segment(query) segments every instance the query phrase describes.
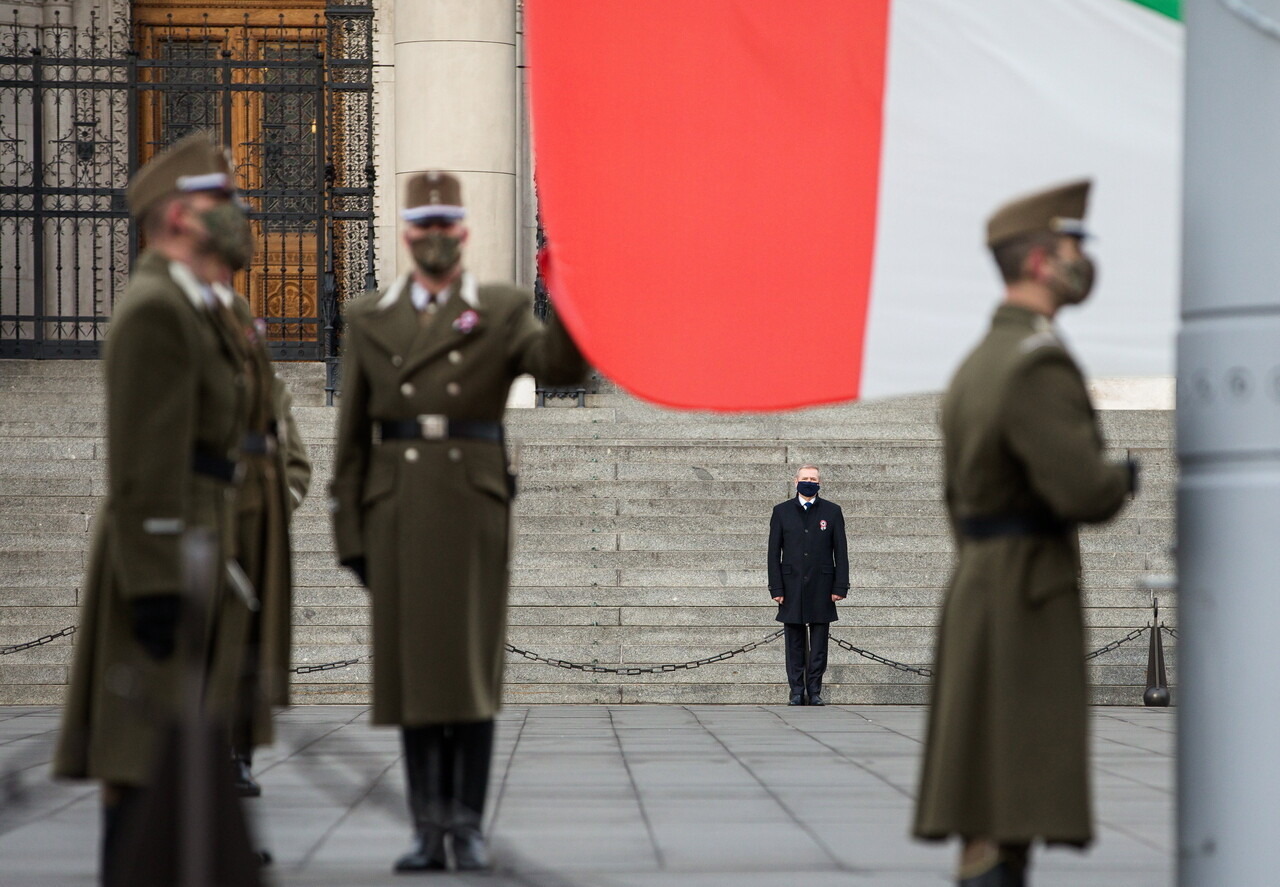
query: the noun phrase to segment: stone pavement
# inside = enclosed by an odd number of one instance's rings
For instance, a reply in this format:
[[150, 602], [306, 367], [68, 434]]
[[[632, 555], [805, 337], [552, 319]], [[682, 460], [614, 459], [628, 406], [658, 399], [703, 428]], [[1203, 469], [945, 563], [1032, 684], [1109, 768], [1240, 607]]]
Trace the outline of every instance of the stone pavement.
[[[419, 876], [430, 884], [541, 887], [762, 887], [766, 885], [922, 887], [948, 885], [954, 847], [916, 843], [908, 835], [925, 711], [919, 706], [581, 706], [510, 706], [500, 717], [489, 814], [497, 865], [491, 874]], [[390, 874], [390, 863], [409, 843], [396, 731], [369, 728], [364, 706], [301, 706], [280, 715], [278, 748], [261, 754], [257, 767], [266, 796], [249, 804], [277, 861], [267, 882], [288, 887], [356, 887], [413, 883], [415, 878]], [[1100, 841], [1087, 855], [1068, 850], [1037, 851], [1034, 887], [1114, 885], [1164, 887], [1173, 883], [1173, 711], [1104, 706], [1093, 711], [1095, 794]], [[0, 715], [0, 886], [5, 887], [79, 887], [93, 884], [98, 840], [97, 792], [85, 784], [54, 784], [46, 775], [59, 712], [49, 707], [2, 707]]]

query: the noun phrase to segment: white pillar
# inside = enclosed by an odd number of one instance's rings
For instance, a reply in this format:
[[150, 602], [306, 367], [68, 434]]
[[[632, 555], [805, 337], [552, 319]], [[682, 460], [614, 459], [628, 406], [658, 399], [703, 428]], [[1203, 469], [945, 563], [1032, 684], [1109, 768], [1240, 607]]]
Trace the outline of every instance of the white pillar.
[[1280, 114], [1280, 0], [1251, 0], [1247, 3], [1194, 0], [1183, 4], [1187, 38], [1182, 325], [1178, 349], [1178, 549], [1181, 637], [1179, 647], [1178, 884], [1188, 887], [1275, 883], [1280, 869], [1280, 845], [1274, 830], [1280, 819], [1280, 711], [1271, 698], [1280, 676], [1280, 647], [1275, 642], [1280, 619], [1280, 393], [1280, 294], [1273, 270], [1276, 232], [1280, 230]]
[[[517, 93], [515, 0], [395, 0], [395, 132], [396, 206], [400, 203], [406, 176], [431, 168], [454, 173], [461, 179], [471, 232], [466, 264], [482, 280], [515, 279], [517, 235]], [[399, 268], [407, 267], [408, 256], [399, 247]]]

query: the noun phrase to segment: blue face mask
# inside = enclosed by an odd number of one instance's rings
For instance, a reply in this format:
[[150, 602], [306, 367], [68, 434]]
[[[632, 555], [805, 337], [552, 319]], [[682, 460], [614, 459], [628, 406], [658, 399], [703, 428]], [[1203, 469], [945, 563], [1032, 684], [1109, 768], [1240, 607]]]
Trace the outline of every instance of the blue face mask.
[[797, 483], [797, 492], [807, 498], [811, 498], [817, 495], [820, 487], [819, 482], [801, 481]]

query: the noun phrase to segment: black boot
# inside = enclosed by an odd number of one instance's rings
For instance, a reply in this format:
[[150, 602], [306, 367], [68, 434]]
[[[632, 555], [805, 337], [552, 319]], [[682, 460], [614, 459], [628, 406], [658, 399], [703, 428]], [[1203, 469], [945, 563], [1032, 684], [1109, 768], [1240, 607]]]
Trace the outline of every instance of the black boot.
[[1026, 887], [1025, 868], [1017, 866], [1006, 860], [1001, 860], [992, 868], [978, 875], [958, 880], [958, 887]]
[[413, 820], [415, 837], [413, 848], [397, 860], [394, 866], [396, 873], [447, 869], [444, 785], [444, 726], [428, 726], [423, 727], [404, 728], [402, 732], [410, 812]]
[[235, 768], [235, 786], [237, 793], [240, 797], [260, 797], [262, 793], [261, 787], [252, 774], [252, 752], [240, 751], [233, 751], [233, 760]]
[[457, 868], [463, 871], [488, 869], [490, 863], [487, 846], [482, 830], [483, 815], [487, 793], [494, 732], [493, 720], [479, 722], [458, 724], [453, 727], [454, 791], [453, 817], [450, 829]]
[[101, 880], [103, 887], [122, 887], [115, 876], [116, 859], [117, 855], [116, 851], [123, 822], [131, 816], [141, 792], [138, 788], [117, 785], [109, 789], [114, 796], [112, 803], [104, 803], [102, 809]]

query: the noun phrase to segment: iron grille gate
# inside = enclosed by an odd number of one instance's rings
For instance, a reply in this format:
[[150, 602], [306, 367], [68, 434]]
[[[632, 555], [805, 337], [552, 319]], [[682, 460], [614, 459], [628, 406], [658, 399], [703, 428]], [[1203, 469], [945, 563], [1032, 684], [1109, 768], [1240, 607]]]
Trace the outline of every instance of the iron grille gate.
[[22, 27], [16, 22], [0, 27], [0, 358], [90, 358], [98, 356], [114, 302], [123, 291], [139, 234], [126, 213], [125, 190], [131, 171], [155, 151], [200, 127], [231, 147], [258, 241], [258, 256], [236, 283], [265, 322], [276, 358], [328, 360], [333, 391], [340, 303], [374, 285], [372, 58], [373, 12], [370, 0], [333, 0], [311, 27], [274, 26], [248, 19], [235, 28], [135, 27], [93, 16], [88, 26]]

